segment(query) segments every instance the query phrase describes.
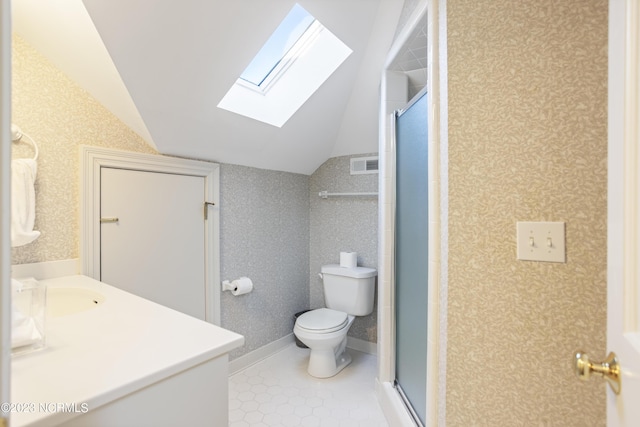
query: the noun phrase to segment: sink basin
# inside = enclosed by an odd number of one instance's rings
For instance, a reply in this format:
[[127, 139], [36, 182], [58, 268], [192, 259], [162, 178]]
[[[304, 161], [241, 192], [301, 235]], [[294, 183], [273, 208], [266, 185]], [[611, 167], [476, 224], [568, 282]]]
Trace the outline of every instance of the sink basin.
[[47, 289], [47, 314], [51, 317], [59, 317], [77, 313], [93, 309], [104, 303], [105, 299], [104, 295], [88, 289], [68, 287], [51, 287]]

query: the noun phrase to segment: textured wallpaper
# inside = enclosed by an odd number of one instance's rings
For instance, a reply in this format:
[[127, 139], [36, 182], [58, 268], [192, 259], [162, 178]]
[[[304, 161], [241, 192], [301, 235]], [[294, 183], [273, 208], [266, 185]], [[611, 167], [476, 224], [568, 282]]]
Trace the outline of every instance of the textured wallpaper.
[[[323, 199], [318, 196], [319, 191], [326, 191], [334, 193], [351, 192], [378, 192], [378, 174], [350, 175], [350, 157], [368, 157], [376, 154], [364, 154], [356, 156], [342, 156], [329, 159], [314, 172], [310, 179], [310, 203], [311, 211], [310, 222], [311, 226], [310, 237], [310, 268], [309, 275], [311, 308], [325, 307], [322, 282], [318, 275], [323, 264], [338, 264], [340, 251], [352, 251], [358, 253], [358, 265], [377, 269], [377, 215], [378, 203], [377, 198], [340, 197]], [[371, 315], [356, 318], [349, 332], [349, 336], [371, 342], [377, 342], [377, 308], [376, 307]]]
[[[12, 250], [12, 264], [17, 264], [79, 258], [79, 144], [98, 146], [155, 154], [155, 150], [81, 88], [14, 33], [12, 55], [12, 121], [37, 142], [39, 148], [38, 173], [36, 184], [36, 212], [35, 229], [41, 231], [41, 236], [34, 242]], [[30, 146], [25, 143], [13, 144], [13, 158], [33, 157]]]
[[309, 177], [305, 175], [265, 170], [241, 166], [221, 164], [221, 274], [223, 280], [233, 280], [243, 276], [251, 278], [255, 287], [251, 293], [236, 297], [225, 291], [221, 297], [221, 314], [222, 326], [245, 336], [245, 345], [231, 353], [231, 358], [242, 355], [292, 333], [295, 313], [309, 307]]
[[[607, 141], [607, 0], [521, 1], [501, 0], [448, 0], [447, 7], [449, 106], [449, 256], [446, 420], [448, 426], [605, 426], [605, 381], [580, 382], [574, 376], [571, 363], [574, 350], [585, 349], [594, 359], [606, 357], [606, 249]], [[516, 261], [516, 225], [518, 221], [566, 221], [567, 262], [563, 264]]]

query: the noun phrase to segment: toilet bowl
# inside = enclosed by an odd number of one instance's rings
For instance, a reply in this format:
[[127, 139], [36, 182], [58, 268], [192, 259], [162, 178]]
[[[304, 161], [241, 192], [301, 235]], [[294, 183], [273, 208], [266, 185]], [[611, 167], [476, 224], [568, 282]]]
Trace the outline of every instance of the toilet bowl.
[[326, 378], [334, 376], [351, 363], [351, 357], [346, 351], [347, 333], [356, 317], [337, 310], [325, 308], [320, 308], [305, 313], [297, 318], [294, 328], [294, 333], [299, 340], [309, 347], [310, 351], [309, 362], [307, 371], [311, 375], [318, 378]]
[[367, 316], [373, 311], [376, 270], [372, 268], [362, 267], [344, 267], [340, 265], [332, 264], [322, 266], [320, 275], [322, 279], [326, 308], [319, 308], [300, 315], [296, 320], [293, 331], [296, 337], [310, 349], [308, 373], [314, 377], [323, 378], [334, 376], [351, 363], [351, 358], [346, 351], [347, 334], [356, 316]]

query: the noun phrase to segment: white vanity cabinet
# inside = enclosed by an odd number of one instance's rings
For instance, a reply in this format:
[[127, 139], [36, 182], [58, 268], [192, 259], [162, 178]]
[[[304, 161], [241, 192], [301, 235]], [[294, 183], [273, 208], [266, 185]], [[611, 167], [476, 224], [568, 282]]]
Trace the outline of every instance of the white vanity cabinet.
[[47, 319], [47, 344], [44, 350], [16, 357], [12, 361], [11, 398], [16, 410], [11, 415], [11, 425], [15, 427], [56, 426], [74, 427], [149, 426], [157, 427], [183, 425], [196, 426], [226, 426], [228, 422], [228, 352], [244, 343], [244, 338], [240, 335], [128, 293], [85, 276], [75, 275], [40, 281], [50, 288], [82, 289], [101, 294], [104, 298], [92, 308]]

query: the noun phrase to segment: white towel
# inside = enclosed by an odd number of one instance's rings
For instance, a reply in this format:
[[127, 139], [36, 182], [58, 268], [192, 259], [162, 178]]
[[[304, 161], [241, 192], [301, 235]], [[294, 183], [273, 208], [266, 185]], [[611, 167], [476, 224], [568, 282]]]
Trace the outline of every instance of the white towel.
[[17, 159], [12, 161], [11, 171], [11, 246], [14, 247], [22, 246], [32, 242], [40, 236], [40, 232], [33, 230], [35, 219], [35, 191], [34, 187], [37, 171], [37, 162], [33, 159]]

